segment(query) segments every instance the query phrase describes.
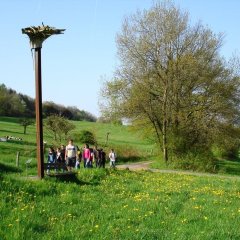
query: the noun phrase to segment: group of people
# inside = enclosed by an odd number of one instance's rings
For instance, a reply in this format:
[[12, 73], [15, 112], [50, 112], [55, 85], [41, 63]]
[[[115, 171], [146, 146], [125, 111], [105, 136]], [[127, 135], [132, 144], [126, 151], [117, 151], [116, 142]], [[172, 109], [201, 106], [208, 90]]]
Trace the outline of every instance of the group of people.
[[[66, 166], [68, 171], [72, 171], [72, 169], [79, 169], [81, 164], [82, 161], [83, 163], [83, 167], [86, 168], [93, 168], [94, 164], [96, 168], [105, 168], [106, 160], [106, 154], [102, 148], [98, 148], [95, 146], [91, 149], [88, 144], [84, 145], [83, 149], [79, 149], [79, 147], [75, 145], [74, 144], [72, 139], [70, 139], [67, 146], [61, 145], [61, 147], [60, 148], [56, 148], [56, 152], [53, 147], [49, 147], [48, 158], [48, 163], [59, 163], [63, 165], [64, 166]], [[112, 148], [110, 152], [108, 155], [110, 166], [111, 167], [115, 168], [116, 157], [117, 157], [115, 152]], [[50, 168], [46, 170], [49, 172]]]

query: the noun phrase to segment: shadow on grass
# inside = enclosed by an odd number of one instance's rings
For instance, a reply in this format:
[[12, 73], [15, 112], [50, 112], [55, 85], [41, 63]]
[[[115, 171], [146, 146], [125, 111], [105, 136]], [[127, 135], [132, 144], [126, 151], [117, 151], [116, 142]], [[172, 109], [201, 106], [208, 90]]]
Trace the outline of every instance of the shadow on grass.
[[138, 162], [145, 161], [149, 158], [145, 157], [136, 156], [126, 157], [121, 157], [123, 156], [117, 158], [117, 162], [118, 164], [127, 163], [131, 162], [132, 163]]
[[[7, 133], [5, 132], [9, 133], [14, 134], [23, 134], [22, 130], [21, 132], [19, 131], [15, 131], [9, 130], [10, 129], [4, 130], [0, 129], [0, 133], [1, 132]], [[8, 133], [8, 135], [9, 135], [9, 134]]]
[[224, 160], [220, 160], [217, 165], [218, 171], [221, 172], [228, 174], [235, 175], [240, 175], [240, 164], [239, 160], [232, 161]]
[[3, 173], [18, 173], [23, 171], [18, 168], [13, 166], [12, 166], [1, 163], [0, 164], [0, 174]]
[[89, 181], [84, 181], [79, 179], [76, 174], [66, 174], [68, 175], [62, 174], [63, 175], [59, 174], [60, 175], [54, 175], [50, 176], [46, 175], [45, 179], [61, 182], [68, 183], [74, 183], [78, 185], [89, 185], [96, 186], [100, 184], [100, 179], [98, 178], [93, 178]]
[[15, 117], [6, 117], [2, 116], [1, 118], [0, 116], [0, 121], [3, 122], [20, 123], [19, 122], [19, 118]]

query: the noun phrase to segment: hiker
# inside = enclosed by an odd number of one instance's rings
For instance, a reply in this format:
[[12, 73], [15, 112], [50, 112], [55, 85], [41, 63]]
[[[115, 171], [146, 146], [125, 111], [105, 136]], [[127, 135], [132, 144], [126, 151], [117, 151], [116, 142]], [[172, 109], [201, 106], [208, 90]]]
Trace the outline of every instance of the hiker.
[[56, 150], [56, 161], [57, 163], [61, 163], [62, 162], [61, 153], [61, 149], [58, 147]]
[[83, 150], [82, 158], [83, 157], [84, 164], [84, 168], [88, 168], [90, 167], [90, 163], [91, 153], [89, 147], [88, 143], [87, 145], [86, 143]]
[[80, 164], [82, 157], [81, 151], [78, 146], [76, 146], [77, 148], [77, 158], [75, 166], [75, 169], [80, 169]]
[[65, 158], [67, 165], [68, 171], [72, 171], [72, 168], [74, 168], [76, 164], [76, 160], [78, 159], [77, 152], [77, 147], [73, 145], [73, 141], [74, 140], [70, 139], [68, 144], [65, 149]]
[[[54, 147], [50, 147], [49, 149], [48, 158], [48, 163], [50, 163], [51, 164], [56, 162], [56, 154], [53, 148]], [[47, 168], [47, 174], [51, 173], [50, 172], [50, 165], [48, 165]], [[56, 169], [55, 170], [56, 172]]]
[[99, 168], [99, 151], [95, 145], [93, 148], [93, 162], [95, 162], [96, 169], [98, 166]]
[[[58, 168], [59, 170], [61, 165], [62, 167], [62, 171], [64, 172], [66, 168], [65, 161], [65, 155], [64, 155], [63, 154], [62, 149], [58, 147], [56, 150], [56, 163], [58, 164]], [[65, 154], [65, 151], [64, 153]]]
[[111, 149], [110, 153], [109, 154], [110, 164], [110, 168], [113, 167], [111, 168], [115, 168], [116, 156], [116, 152], [115, 154], [114, 149]]
[[66, 166], [65, 155], [65, 151], [66, 153], [65, 148], [65, 146], [63, 145], [61, 145], [60, 149], [60, 153], [61, 159], [63, 166], [63, 173], [66, 169], [67, 170]]
[[65, 146], [63, 145], [62, 144], [60, 150], [62, 162], [65, 162]]
[[88, 166], [90, 168], [94, 167], [93, 166], [93, 161], [94, 157], [93, 148], [89, 148], [90, 152], [90, 160]]
[[105, 168], [106, 156], [106, 154], [102, 148], [98, 150], [99, 158], [99, 168], [103, 167], [104, 168]]

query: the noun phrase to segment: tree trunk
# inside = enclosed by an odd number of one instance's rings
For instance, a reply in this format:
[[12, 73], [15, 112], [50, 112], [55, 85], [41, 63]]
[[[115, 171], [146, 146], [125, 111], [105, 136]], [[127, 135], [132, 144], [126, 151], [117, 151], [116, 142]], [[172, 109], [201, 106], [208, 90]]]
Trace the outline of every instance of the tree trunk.
[[163, 144], [162, 142], [163, 146], [163, 158], [166, 164], [168, 164], [168, 155], [167, 138], [167, 87], [165, 87], [165, 89], [163, 97], [163, 121], [162, 136]]
[[166, 128], [167, 128], [166, 120], [164, 120], [163, 125], [163, 137], [162, 135], [163, 139], [163, 144], [162, 142], [163, 146], [163, 158], [166, 164], [168, 163], [168, 154], [167, 139], [167, 132]]

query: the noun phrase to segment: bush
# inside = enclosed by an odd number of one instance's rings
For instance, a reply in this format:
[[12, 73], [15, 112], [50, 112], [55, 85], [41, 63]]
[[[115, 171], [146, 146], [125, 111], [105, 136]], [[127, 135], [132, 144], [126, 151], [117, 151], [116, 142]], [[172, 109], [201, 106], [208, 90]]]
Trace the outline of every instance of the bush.
[[212, 154], [208, 153], [194, 152], [189, 152], [189, 153], [182, 155], [174, 160], [173, 163], [174, 168], [178, 168], [186, 170], [190, 170], [204, 172], [210, 172], [215, 173], [217, 170], [217, 161]]
[[237, 143], [235, 144], [228, 144], [217, 146], [218, 145], [213, 145], [211, 150], [212, 150], [213, 155], [217, 158], [225, 158], [229, 160], [237, 158], [239, 153], [239, 144]]
[[97, 141], [95, 136], [94, 133], [90, 132], [92, 131], [85, 130], [83, 130], [77, 134], [74, 134], [74, 137], [73, 137], [75, 141], [78, 141], [82, 143], [93, 144], [97, 144]]
[[110, 152], [110, 148], [113, 148], [117, 155], [117, 160], [118, 164], [119, 162], [123, 163], [130, 162], [135, 162], [139, 161], [144, 158], [143, 154], [138, 151], [137, 149], [132, 147], [128, 145], [113, 145], [107, 150], [107, 154], [109, 150]]

